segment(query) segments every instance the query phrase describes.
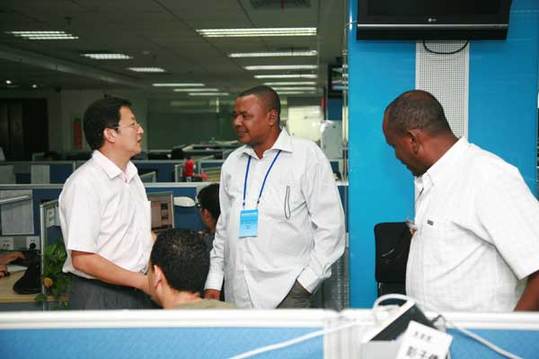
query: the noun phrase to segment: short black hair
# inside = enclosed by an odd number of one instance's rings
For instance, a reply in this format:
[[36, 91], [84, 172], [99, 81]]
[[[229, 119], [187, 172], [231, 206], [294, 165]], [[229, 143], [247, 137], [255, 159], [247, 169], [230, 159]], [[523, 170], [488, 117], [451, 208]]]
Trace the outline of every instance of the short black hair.
[[275, 90], [268, 86], [260, 85], [241, 92], [237, 97], [243, 97], [251, 95], [254, 95], [259, 98], [263, 100], [267, 107], [268, 111], [273, 110], [277, 111], [278, 123], [280, 123], [280, 119], [281, 105], [279, 96]]
[[411, 129], [422, 129], [432, 134], [452, 131], [447, 120], [442, 106], [438, 100], [429, 92], [421, 90], [413, 90], [404, 92], [400, 95], [387, 106], [385, 110], [385, 116], [389, 125], [400, 133], [404, 133]]
[[201, 189], [197, 196], [198, 203], [199, 203], [202, 209], [207, 209], [210, 213], [216, 222], [221, 214], [220, 208], [219, 197], [219, 183], [213, 183]]
[[150, 264], [158, 266], [163, 272], [170, 286], [174, 289], [180, 291], [186, 291], [194, 293], [202, 293], [209, 269], [209, 254], [203, 239], [199, 233], [193, 231], [182, 229], [170, 229], [159, 233], [153, 245], [150, 257]]
[[93, 150], [99, 149], [104, 143], [103, 131], [107, 128], [114, 128], [118, 127], [120, 119], [120, 111], [121, 107], [126, 107], [131, 108], [131, 103], [127, 100], [115, 97], [105, 97], [94, 102], [87, 108], [84, 114], [83, 119], [84, 134], [89, 146]]

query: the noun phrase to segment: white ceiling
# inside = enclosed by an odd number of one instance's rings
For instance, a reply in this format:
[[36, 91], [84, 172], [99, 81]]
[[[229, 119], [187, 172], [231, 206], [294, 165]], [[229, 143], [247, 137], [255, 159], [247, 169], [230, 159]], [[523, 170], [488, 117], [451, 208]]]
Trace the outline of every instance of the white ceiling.
[[[201, 82], [210, 87], [234, 93], [263, 82], [253, 78], [254, 72], [242, 68], [247, 65], [280, 64], [319, 64], [318, 70], [289, 72], [318, 73], [318, 87], [323, 88], [326, 82], [327, 65], [336, 62], [336, 57], [341, 55], [344, 42], [344, 25], [346, 0], [92, 0], [1, 0], [0, 6], [0, 88], [7, 92], [5, 80], [10, 78], [19, 89], [29, 88], [35, 82], [42, 88], [85, 89], [141, 88], [147, 90], [150, 97], [187, 97], [186, 94], [173, 93], [171, 89], [157, 89], [150, 87], [153, 82]], [[216, 38], [203, 38], [194, 30], [203, 28], [296, 27], [317, 27], [319, 35], [312, 37]], [[283, 49], [315, 49], [319, 51], [318, 57], [247, 58], [228, 58], [227, 53], [282, 50]], [[14, 37], [5, 31], [27, 31], [31, 30], [62, 30], [80, 37], [76, 40], [32, 41]], [[132, 56], [132, 60], [99, 61], [81, 57], [81, 52], [106, 51], [123, 53]], [[165, 74], [140, 74], [125, 69], [133, 66], [157, 66], [167, 70]], [[275, 71], [264, 71], [269, 74]]]

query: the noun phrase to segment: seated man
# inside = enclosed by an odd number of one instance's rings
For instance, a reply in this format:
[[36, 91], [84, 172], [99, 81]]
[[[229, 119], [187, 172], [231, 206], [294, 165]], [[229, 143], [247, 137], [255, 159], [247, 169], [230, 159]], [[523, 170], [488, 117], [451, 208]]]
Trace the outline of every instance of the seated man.
[[220, 215], [219, 194], [219, 183], [213, 183], [201, 189], [197, 196], [197, 207], [199, 208], [201, 220], [207, 228], [208, 234], [204, 238], [207, 247], [209, 253], [213, 247], [213, 241], [215, 233], [217, 221]]
[[165, 309], [230, 309], [234, 307], [230, 304], [216, 300], [201, 299], [200, 294], [204, 286], [209, 268], [209, 256], [204, 243], [196, 232], [185, 230], [171, 229], [159, 233], [151, 251], [148, 276], [149, 289], [152, 299]]

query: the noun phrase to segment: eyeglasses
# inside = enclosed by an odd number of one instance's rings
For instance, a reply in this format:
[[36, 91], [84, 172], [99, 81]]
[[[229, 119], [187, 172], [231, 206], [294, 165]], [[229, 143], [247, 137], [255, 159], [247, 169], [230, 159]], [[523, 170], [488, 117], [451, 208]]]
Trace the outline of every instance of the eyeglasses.
[[135, 121], [129, 125], [125, 126], [116, 126], [110, 127], [117, 130], [121, 128], [131, 128], [135, 130], [137, 130], [142, 127], [140, 123], [137, 121]]

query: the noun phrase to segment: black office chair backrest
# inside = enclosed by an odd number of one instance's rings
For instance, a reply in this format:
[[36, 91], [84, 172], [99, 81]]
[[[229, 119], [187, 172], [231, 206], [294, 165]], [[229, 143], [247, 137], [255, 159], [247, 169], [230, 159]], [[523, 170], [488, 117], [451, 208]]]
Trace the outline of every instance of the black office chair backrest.
[[412, 235], [406, 222], [387, 222], [376, 224], [374, 228], [375, 240], [375, 278], [378, 283], [382, 283], [405, 284], [406, 272], [406, 268], [411, 239]]

